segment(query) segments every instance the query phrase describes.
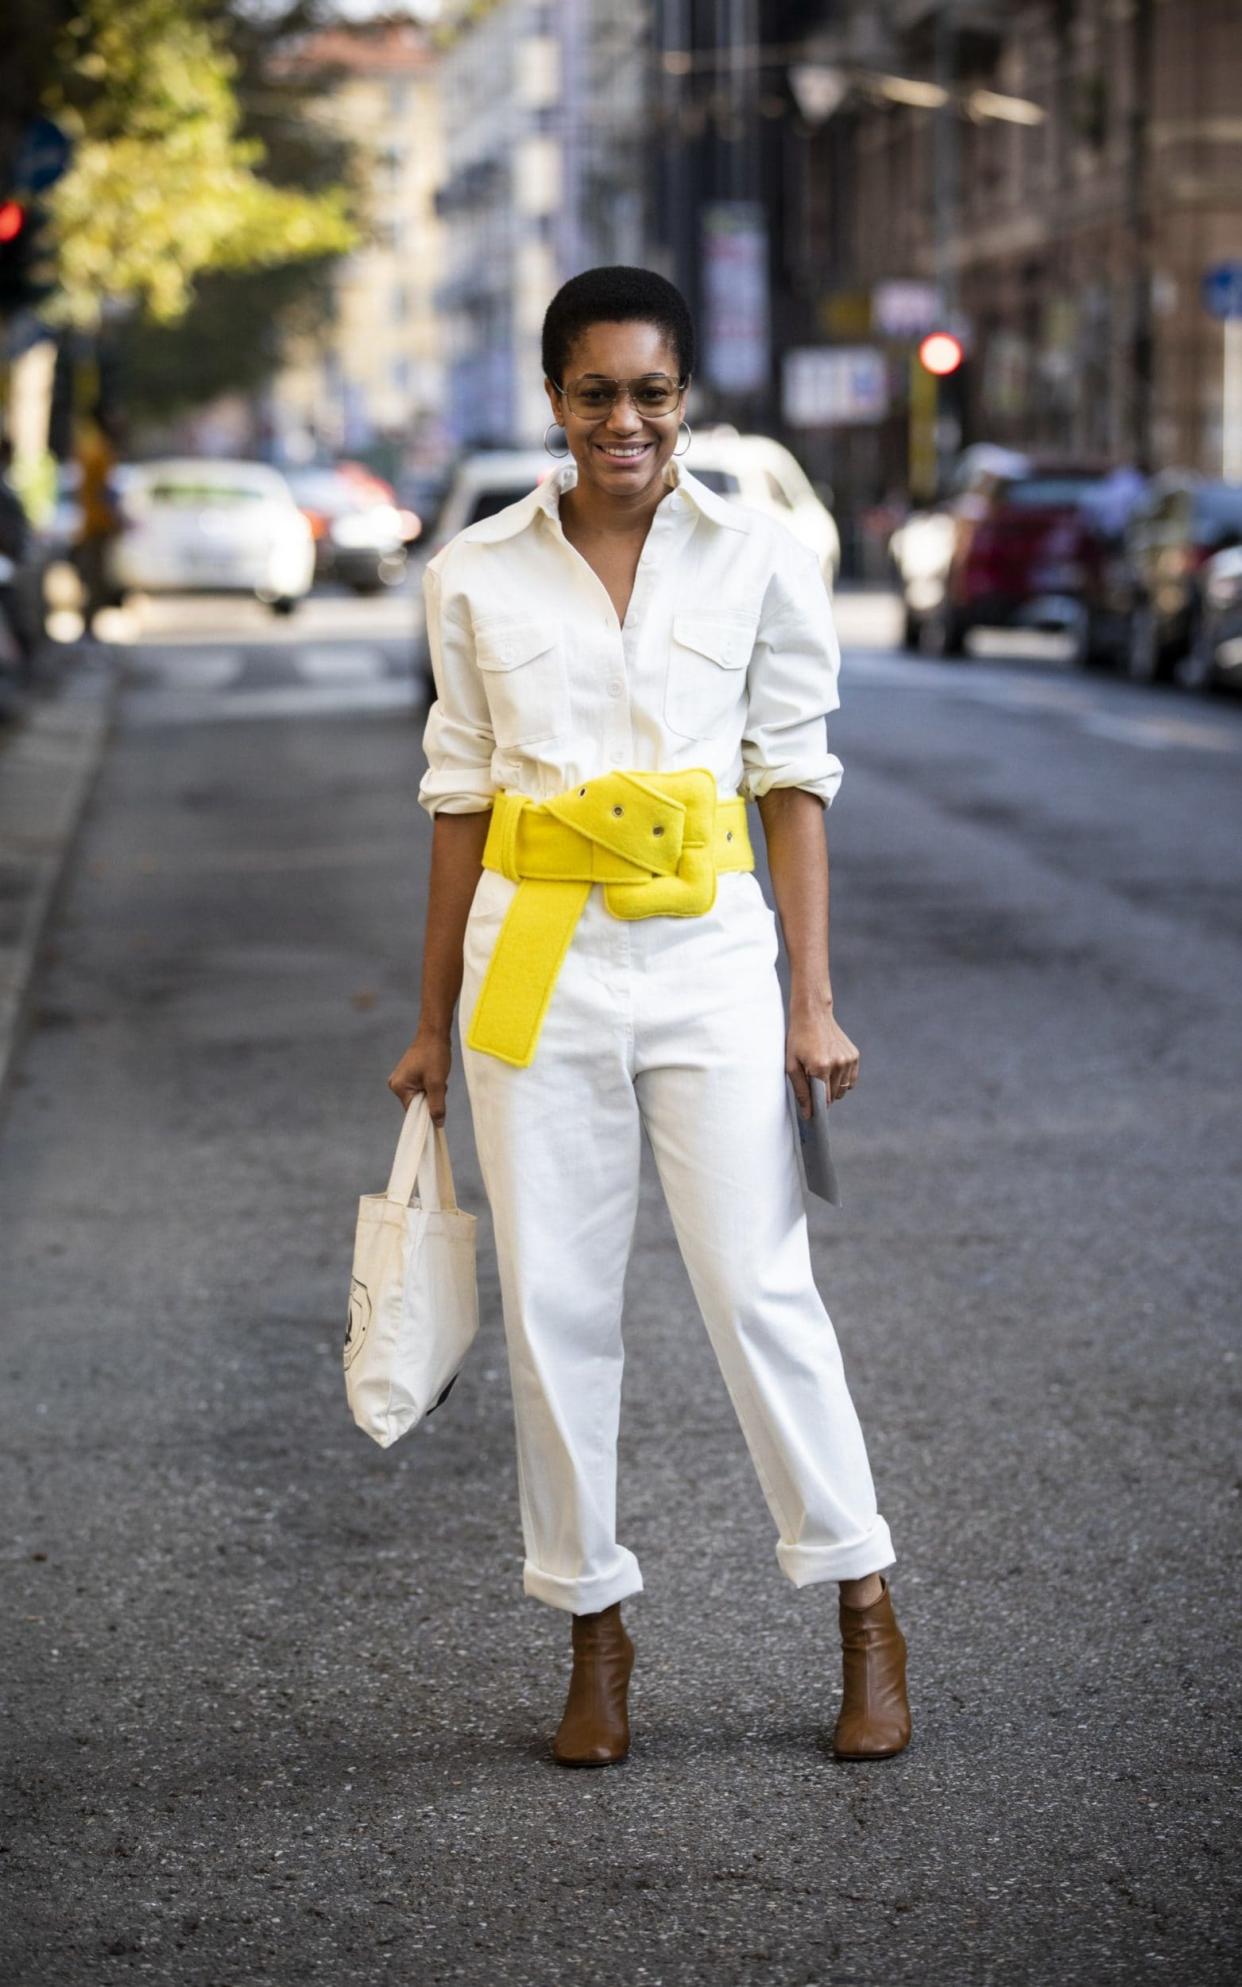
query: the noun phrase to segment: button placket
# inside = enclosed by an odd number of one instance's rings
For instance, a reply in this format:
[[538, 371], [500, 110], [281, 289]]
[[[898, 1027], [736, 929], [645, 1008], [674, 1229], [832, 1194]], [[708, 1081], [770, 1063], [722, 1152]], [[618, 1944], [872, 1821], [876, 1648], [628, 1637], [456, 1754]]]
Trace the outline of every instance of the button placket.
[[665, 569], [693, 535], [698, 517], [677, 487], [656, 508], [636, 567], [634, 583], [624, 622], [618, 617], [599, 575], [566, 536], [557, 505], [547, 504], [546, 517], [580, 579], [586, 574], [594, 591], [595, 608], [586, 625], [599, 631], [608, 645], [600, 650], [595, 695], [602, 700], [597, 734], [608, 765], [621, 768], [635, 763], [634, 699], [645, 712], [648, 699], [659, 695], [643, 647], [654, 601], [659, 595]]

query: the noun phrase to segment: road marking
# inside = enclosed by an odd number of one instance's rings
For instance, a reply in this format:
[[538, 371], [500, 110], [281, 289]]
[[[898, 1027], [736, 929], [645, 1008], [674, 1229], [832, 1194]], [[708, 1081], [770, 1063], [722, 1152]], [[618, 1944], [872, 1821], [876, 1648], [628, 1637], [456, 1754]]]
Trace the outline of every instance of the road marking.
[[355, 864], [389, 866], [408, 857], [408, 849], [391, 844], [337, 844], [274, 850], [231, 850], [209, 849], [149, 852], [117, 859], [101, 859], [91, 864], [92, 874], [100, 877], [119, 869], [143, 875], [156, 875], [173, 872], [216, 873], [277, 873], [285, 871], [347, 866]]
[[317, 682], [374, 681], [387, 674], [384, 652], [373, 648], [323, 644], [309, 644], [297, 648], [292, 659], [297, 673], [305, 679]]
[[1224, 728], [1173, 718], [1129, 718], [1096, 711], [1085, 715], [1082, 720], [1085, 729], [1151, 749], [1165, 749], [1185, 744], [1194, 748], [1228, 752], [1238, 749], [1238, 737]]
[[847, 656], [844, 675], [857, 686], [890, 685], [906, 689], [947, 691], [967, 700], [1016, 712], [1031, 709], [1063, 714], [1083, 730], [1146, 750], [1185, 749], [1232, 753], [1242, 752], [1242, 728], [1168, 714], [1133, 715], [1101, 709], [1088, 685], [1010, 676], [968, 664], [956, 665], [932, 661], [907, 661], [895, 656]]
[[1030, 707], [1067, 711], [1076, 715], [1088, 707], [1083, 692], [1067, 684], [1025, 679], [1007, 682], [1003, 679], [993, 679], [992, 685], [998, 701], [1009, 702]]
[[219, 689], [238, 679], [244, 670], [246, 658], [243, 648], [183, 649], [173, 657], [156, 657], [142, 651], [133, 652], [127, 666], [128, 678], [140, 686], [145, 682], [181, 686], [193, 690]]
[[213, 698], [167, 689], [140, 694], [129, 700], [125, 722], [144, 727], [170, 723], [215, 722], [300, 717], [331, 716], [386, 710], [414, 711], [422, 703], [412, 679], [389, 679], [373, 682], [280, 685]]

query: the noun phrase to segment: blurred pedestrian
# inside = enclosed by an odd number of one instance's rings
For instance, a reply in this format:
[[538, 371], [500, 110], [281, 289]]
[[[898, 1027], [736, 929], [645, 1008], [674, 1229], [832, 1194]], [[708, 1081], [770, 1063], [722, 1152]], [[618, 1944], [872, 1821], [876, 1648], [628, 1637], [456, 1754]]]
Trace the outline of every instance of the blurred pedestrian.
[[[860, 1056], [836, 1017], [828, 972], [828, 861], [822, 820], [843, 772], [827, 745], [824, 717], [837, 706], [838, 648], [818, 560], [781, 524], [717, 496], [677, 461], [696, 338], [685, 300], [666, 279], [643, 269], [606, 266], [575, 276], [552, 298], [543, 326], [545, 385], [561, 466], [525, 498], [459, 532], [427, 565], [424, 586], [436, 699], [427, 717], [421, 803], [435, 817], [419, 1028], [388, 1082], [404, 1104], [424, 1091], [435, 1123], [444, 1122], [454, 1002], [463, 997], [463, 1060], [483, 1180], [493, 1214], [516, 1424], [525, 1592], [572, 1615], [572, 1676], [553, 1755], [564, 1765], [606, 1765], [629, 1749], [627, 1690], [634, 1652], [620, 1604], [644, 1587], [636, 1558], [614, 1535], [623, 1287], [637, 1206], [641, 1130], [647, 1133], [693, 1289], [778, 1532], [777, 1560], [794, 1584], [838, 1582], [845, 1688], [833, 1742], [841, 1758], [885, 1758], [909, 1742], [904, 1645], [883, 1571], [894, 1559], [834, 1333], [814, 1280], [786, 1074], [805, 1114], [818, 1076], [836, 1101], [856, 1086]], [[778, 929], [755, 876], [746, 801], [757, 801], [792, 974], [788, 1025], [777, 975]]]
[[1102, 533], [1109, 539], [1119, 540], [1124, 537], [1134, 512], [1146, 493], [1147, 479], [1135, 464], [1126, 463], [1114, 467], [1096, 486], [1088, 488], [1083, 499], [1086, 507], [1095, 515]]
[[27, 578], [31, 536], [26, 510], [12, 478], [13, 448], [8, 435], [0, 436], [0, 674], [17, 680], [26, 676], [38, 633], [23, 580]]
[[118, 457], [116, 421], [105, 406], [97, 403], [79, 426], [75, 454], [80, 474], [78, 497], [80, 515], [75, 554], [84, 597], [83, 615], [86, 632], [93, 632], [97, 614], [115, 598], [111, 575], [112, 550], [123, 523], [114, 480]]

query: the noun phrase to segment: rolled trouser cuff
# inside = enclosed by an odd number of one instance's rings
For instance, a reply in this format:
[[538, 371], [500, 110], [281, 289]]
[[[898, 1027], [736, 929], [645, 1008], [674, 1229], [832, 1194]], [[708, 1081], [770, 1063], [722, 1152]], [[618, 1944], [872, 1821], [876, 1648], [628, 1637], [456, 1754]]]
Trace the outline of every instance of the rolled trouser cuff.
[[855, 1580], [886, 1568], [896, 1561], [888, 1525], [882, 1517], [878, 1517], [871, 1528], [859, 1539], [832, 1546], [789, 1545], [778, 1541], [776, 1552], [781, 1568], [794, 1585], [799, 1587], [822, 1581]]
[[644, 1590], [637, 1559], [624, 1548], [619, 1548], [617, 1566], [606, 1575], [569, 1578], [552, 1574], [538, 1567], [528, 1559], [523, 1562], [523, 1590], [525, 1594], [571, 1613], [595, 1613]]

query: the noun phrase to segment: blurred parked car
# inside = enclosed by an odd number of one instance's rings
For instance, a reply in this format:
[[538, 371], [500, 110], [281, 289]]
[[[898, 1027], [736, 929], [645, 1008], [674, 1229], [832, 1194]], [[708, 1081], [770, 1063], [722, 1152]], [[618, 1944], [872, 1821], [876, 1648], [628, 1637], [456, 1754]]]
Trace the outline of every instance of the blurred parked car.
[[1162, 473], [1152, 481], [1146, 501], [1135, 511], [1126, 538], [1125, 596], [1120, 604], [1128, 622], [1123, 656], [1129, 675], [1139, 681], [1169, 680], [1182, 657], [1198, 646], [1206, 569], [1214, 554], [1242, 542], [1242, 485], [1211, 481], [1187, 472]]
[[418, 517], [420, 537], [426, 539], [435, 528], [449, 484], [449, 471], [447, 467], [440, 469], [424, 469], [399, 475], [396, 482], [396, 498], [398, 505]]
[[451, 476], [427, 549], [432, 556], [468, 525], [492, 515], [531, 491], [551, 473], [556, 464], [543, 449], [474, 451], [462, 457]]
[[[730, 426], [696, 434], [683, 460], [693, 475], [716, 492], [774, 515], [819, 556], [827, 585], [833, 585], [840, 560], [839, 536], [831, 513], [788, 450], [764, 436], [743, 436]], [[468, 525], [492, 515], [529, 492], [552, 473], [558, 461], [539, 449], [480, 451], [464, 456], [451, 478], [430, 539], [429, 552], [432, 556]], [[424, 637], [415, 664], [429, 682], [430, 662]]]
[[[684, 458], [686, 468], [715, 492], [776, 516], [802, 542], [818, 553], [829, 586], [834, 582], [840, 560], [839, 536], [831, 513], [788, 449], [765, 436], [739, 434], [735, 428], [723, 427], [696, 433]], [[541, 450], [482, 451], [464, 457], [452, 478], [432, 535], [431, 552], [437, 551], [467, 525], [494, 513], [525, 494], [550, 473], [556, 462]]]
[[[904, 526], [894, 549], [902, 576], [908, 635], [926, 652], [948, 656], [962, 655], [968, 633], [978, 627], [1027, 627], [1069, 633], [1082, 662], [1094, 657], [1120, 551], [1099, 501], [1111, 475], [1103, 466], [1053, 464], [1018, 458], [1007, 466], [993, 466], [933, 518], [912, 543]], [[916, 571], [915, 550], [924, 553], [922, 565]]]
[[396, 507], [387, 485], [337, 465], [288, 470], [286, 479], [311, 528], [315, 549], [315, 577], [337, 581], [362, 594], [374, 593], [401, 583], [407, 568], [407, 532], [412, 542], [422, 529], [417, 517]]
[[422, 536], [424, 527], [421, 513], [398, 497], [394, 487], [367, 464], [341, 458], [335, 466], [342, 476], [353, 485], [359, 495], [373, 503], [388, 505], [396, 509], [403, 542], [408, 549]]
[[1028, 459], [1017, 452], [985, 443], [968, 446], [954, 463], [942, 501], [932, 507], [913, 510], [892, 535], [888, 547], [902, 595], [904, 611], [904, 645], [909, 648], [921, 647], [924, 621], [941, 609], [960, 519], [981, 517], [1000, 479], [1023, 473], [1029, 466]]
[[1198, 624], [1191, 656], [1190, 674], [1192, 682], [1203, 689], [1242, 688], [1242, 544], [1213, 554], [1202, 570]]
[[695, 431], [684, 459], [686, 467], [710, 489], [776, 517], [804, 544], [817, 554], [828, 589], [835, 587], [841, 556], [839, 533], [830, 509], [789, 450], [768, 436], [742, 433], [724, 424], [715, 428]]
[[250, 592], [277, 613], [290, 613], [311, 588], [315, 556], [311, 529], [282, 474], [264, 463], [215, 459], [175, 459], [133, 465], [121, 495], [126, 522], [113, 554], [116, 584], [125, 592]]

